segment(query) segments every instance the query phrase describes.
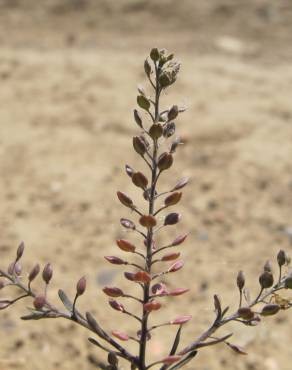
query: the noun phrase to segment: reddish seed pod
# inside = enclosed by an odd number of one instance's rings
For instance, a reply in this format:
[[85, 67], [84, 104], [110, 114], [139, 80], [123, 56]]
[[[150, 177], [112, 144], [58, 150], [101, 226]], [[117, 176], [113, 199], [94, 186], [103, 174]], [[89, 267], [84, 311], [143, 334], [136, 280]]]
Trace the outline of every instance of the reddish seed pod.
[[166, 365], [170, 365], [178, 361], [183, 357], [179, 355], [171, 355], [169, 356], [168, 356], [161, 360], [161, 362], [165, 364]]
[[117, 300], [110, 299], [109, 301], [109, 305], [114, 309], [118, 311], [123, 312], [125, 311], [124, 306], [116, 301]]
[[134, 274], [133, 279], [134, 281], [144, 283], [149, 283], [151, 281], [151, 277], [148, 272], [142, 271], [138, 271], [138, 272]]
[[135, 246], [131, 243], [129, 241], [122, 239], [118, 239], [120, 240], [116, 240], [116, 243], [120, 249], [126, 252], [132, 252], [132, 254], [135, 250]]
[[238, 313], [239, 317], [243, 318], [245, 320], [249, 320], [253, 319], [254, 315], [254, 312], [248, 307], [242, 307], [238, 309]]
[[134, 149], [139, 155], [144, 156], [147, 150], [147, 148], [144, 141], [141, 136], [137, 136], [133, 137], [133, 145]]
[[86, 279], [83, 275], [83, 277], [81, 277], [77, 283], [76, 288], [76, 292], [78, 296], [80, 296], [85, 293], [86, 287]]
[[36, 310], [41, 310], [43, 308], [46, 303], [46, 297], [43, 295], [37, 295], [34, 300], [33, 303], [34, 306]]
[[22, 256], [24, 252], [25, 247], [24, 242], [21, 242], [17, 249], [16, 257], [16, 261], [18, 261]]
[[144, 309], [144, 310], [148, 312], [155, 311], [159, 310], [161, 308], [161, 304], [159, 302], [155, 301], [150, 301], [152, 302], [149, 302], [143, 305]]
[[144, 191], [147, 187], [148, 183], [148, 181], [146, 177], [143, 173], [139, 172], [135, 172], [132, 176], [132, 182], [138, 187], [142, 188]]
[[50, 263], [46, 264], [43, 270], [42, 277], [46, 284], [49, 284], [50, 280], [51, 280], [53, 275], [53, 271], [52, 267]]
[[129, 336], [125, 333], [115, 330], [113, 332], [112, 330], [112, 335], [119, 339], [123, 341], [127, 341], [129, 340]]
[[179, 202], [182, 196], [182, 192], [175, 192], [169, 195], [169, 196], [165, 198], [164, 203], [166, 207], [175, 205], [176, 204]]
[[40, 267], [39, 264], [36, 264], [30, 272], [28, 278], [29, 282], [33, 281], [36, 278], [40, 271]]
[[182, 260], [178, 260], [180, 261], [175, 262], [168, 270], [169, 273], [178, 271], [179, 270], [184, 266], [184, 262]]
[[150, 127], [149, 131], [149, 135], [150, 135], [152, 139], [156, 140], [161, 137], [163, 133], [163, 129], [162, 125], [158, 123], [159, 124], [154, 124]]
[[173, 253], [168, 253], [164, 255], [161, 259], [161, 261], [171, 261], [177, 259], [180, 255], [180, 253], [178, 252], [171, 252]]
[[178, 223], [180, 221], [181, 215], [177, 213], [171, 213], [167, 215], [164, 220], [164, 224], [165, 226], [170, 225], [174, 225]]
[[139, 222], [143, 227], [150, 228], [155, 227], [157, 223], [155, 217], [151, 215], [144, 215], [140, 217]]
[[134, 279], [135, 273], [129, 272], [124, 272], [124, 275], [126, 279], [130, 281], [134, 281]]
[[173, 246], [177, 246], [183, 243], [187, 237], [189, 235], [187, 234], [183, 234], [185, 235], [180, 235], [174, 239], [174, 240], [171, 245]]
[[169, 324], [176, 325], [181, 325], [187, 323], [190, 319], [191, 321], [192, 316], [190, 315], [182, 315], [184, 316], [179, 316], [173, 320], [169, 322], [171, 323]]
[[118, 191], [117, 194], [118, 198], [123, 205], [129, 208], [133, 208], [134, 206], [132, 199], [128, 197], [125, 193]]
[[157, 165], [160, 171], [166, 170], [170, 168], [172, 166], [173, 162], [173, 156], [169, 153], [165, 152], [161, 154], [158, 160]]
[[107, 295], [111, 297], [120, 297], [124, 295], [123, 291], [120, 289], [116, 287], [105, 287], [104, 289], [103, 287], [103, 292]]
[[105, 256], [104, 258], [109, 262], [112, 264], [120, 265], [125, 264], [125, 261], [118, 257], [112, 256]]

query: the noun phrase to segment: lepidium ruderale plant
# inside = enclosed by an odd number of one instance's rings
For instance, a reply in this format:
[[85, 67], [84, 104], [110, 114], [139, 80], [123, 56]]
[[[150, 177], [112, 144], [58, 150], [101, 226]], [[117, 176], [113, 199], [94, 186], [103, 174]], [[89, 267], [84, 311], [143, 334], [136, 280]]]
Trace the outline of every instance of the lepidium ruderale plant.
[[[252, 299], [245, 285], [245, 278], [242, 270], [238, 274], [235, 283], [239, 291], [237, 308], [231, 313], [228, 306], [223, 305], [218, 296], [214, 294], [214, 308], [215, 316], [209, 327], [197, 338], [192, 338], [188, 345], [182, 347], [180, 341], [184, 326], [191, 320], [191, 316], [184, 315], [167, 318], [161, 322], [151, 326], [149, 317], [155, 320], [156, 311], [163, 309], [163, 300], [166, 296], [175, 298], [186, 293], [189, 289], [178, 287], [170, 290], [161, 280], [178, 272], [184, 264], [180, 257], [180, 252], [188, 234], [179, 235], [162, 246], [156, 242], [158, 233], [161, 228], [168, 228], [179, 223], [181, 215], [173, 211], [172, 207], [179, 203], [182, 197], [182, 190], [188, 183], [188, 178], [182, 178], [168, 190], [160, 191], [158, 184], [160, 177], [165, 176], [172, 165], [181, 140], [177, 137], [173, 139], [175, 132], [175, 122], [180, 116], [184, 109], [176, 105], [161, 108], [160, 102], [163, 93], [175, 83], [181, 65], [174, 60], [173, 54], [153, 48], [144, 63], [144, 70], [152, 91], [151, 96], [147, 96], [143, 88], [139, 88], [137, 99], [138, 109], [134, 109], [134, 120], [139, 128], [139, 134], [133, 138], [133, 148], [145, 163], [149, 171], [145, 174], [126, 165], [126, 172], [133, 184], [139, 188], [146, 203], [145, 209], [140, 209], [128, 194], [117, 191], [118, 200], [129, 210], [134, 221], [127, 218], [120, 218], [121, 226], [131, 232], [129, 236], [136, 234], [142, 239], [138, 245], [127, 239], [120, 239], [116, 241], [118, 256], [104, 256], [107, 262], [125, 267], [124, 276], [129, 282], [128, 291], [123, 291], [118, 287], [106, 287], [102, 290], [108, 297], [111, 308], [123, 314], [129, 321], [129, 333], [114, 330], [108, 332], [90, 312], [81, 313], [77, 306], [78, 301], [86, 289], [86, 279], [82, 276], [77, 283], [75, 296], [70, 299], [61, 288], [58, 295], [65, 308], [61, 309], [48, 300], [47, 293], [53, 274], [52, 266], [48, 263], [42, 270], [37, 263], [28, 274], [22, 272], [21, 260], [24, 252], [24, 243], [19, 244], [15, 259], [6, 270], [0, 270], [0, 289], [5, 291], [16, 286], [22, 293], [13, 298], [0, 298], [0, 310], [8, 308], [18, 301], [28, 298], [32, 298], [32, 307], [29, 313], [22, 317], [23, 320], [34, 320], [60, 318], [66, 319], [82, 326], [91, 332], [90, 342], [100, 349], [108, 353], [108, 363], [101, 366], [105, 369], [114, 370], [122, 369], [120, 363], [128, 362], [128, 369], [146, 370], [150, 368], [176, 370], [184, 367], [205, 347], [218, 344], [225, 345], [238, 354], [246, 354], [242, 348], [231, 342], [232, 334], [224, 335], [220, 334], [220, 328], [231, 322], [251, 326], [257, 325], [266, 316], [276, 315], [279, 311], [291, 308], [291, 302], [278, 293], [285, 289], [292, 289], [292, 276], [289, 270], [289, 258], [282, 249], [277, 256], [278, 274], [274, 277], [270, 261], [266, 262], [259, 277], [259, 293]], [[147, 344], [162, 326], [169, 326], [170, 334], [174, 336], [170, 351], [160, 358], [154, 359], [147, 355]], [[133, 299], [139, 307], [136, 312], [129, 312], [122, 300]], [[36, 291], [32, 285], [39, 274], [44, 285], [43, 291]], [[128, 349], [127, 342], [136, 341], [137, 349], [134, 353]], [[140, 294], [135, 296], [132, 292], [131, 284], [138, 284]]]

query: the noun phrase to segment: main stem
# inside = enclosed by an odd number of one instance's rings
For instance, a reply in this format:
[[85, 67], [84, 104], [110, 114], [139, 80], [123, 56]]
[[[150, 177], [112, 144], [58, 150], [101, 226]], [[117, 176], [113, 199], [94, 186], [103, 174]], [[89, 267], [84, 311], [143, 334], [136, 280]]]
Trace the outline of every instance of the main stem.
[[[151, 185], [149, 197], [149, 215], [154, 215], [154, 209], [156, 189], [157, 173], [157, 165], [158, 147], [157, 140], [153, 139], [152, 166], [151, 181]], [[143, 312], [141, 328], [141, 334], [140, 345], [139, 358], [140, 370], [146, 370], [146, 363], [145, 365], [146, 358], [146, 348], [148, 328], [148, 312], [143, 309]], [[147, 252], [145, 265], [145, 269], [149, 274], [151, 273], [152, 257], [153, 233], [153, 228], [149, 228], [147, 234]], [[155, 111], [154, 118], [154, 123], [157, 123], [159, 118], [159, 106], [160, 88], [158, 80], [159, 73], [159, 69], [155, 62], [155, 75], [156, 79], [155, 90], [155, 103], [154, 107]], [[149, 301], [150, 291], [150, 283], [145, 283], [143, 290], [143, 305]]]

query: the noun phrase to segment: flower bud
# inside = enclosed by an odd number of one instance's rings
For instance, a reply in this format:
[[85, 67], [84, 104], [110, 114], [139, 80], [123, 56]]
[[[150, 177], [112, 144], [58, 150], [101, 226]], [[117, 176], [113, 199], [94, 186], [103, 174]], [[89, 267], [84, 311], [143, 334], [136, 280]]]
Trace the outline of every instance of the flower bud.
[[135, 250], [135, 246], [131, 243], [129, 241], [122, 239], [118, 239], [120, 240], [116, 240], [116, 242], [119, 248], [124, 251], [127, 252], [132, 252], [132, 254]]
[[166, 365], [170, 365], [178, 361], [183, 357], [179, 355], [170, 355], [161, 360], [161, 362], [165, 364]]
[[132, 182], [138, 187], [142, 188], [144, 190], [146, 189], [148, 184], [148, 180], [144, 174], [140, 172], [137, 172], [132, 175]]
[[150, 101], [143, 95], [138, 95], [137, 98], [137, 103], [139, 106], [141, 108], [147, 111], [149, 110], [150, 106]]
[[173, 105], [169, 111], [168, 112], [168, 120], [173, 120], [177, 117], [179, 112], [178, 107], [177, 105]]
[[144, 310], [148, 312], [155, 311], [159, 310], [161, 308], [161, 304], [158, 302], [153, 300], [153, 301], [145, 303], [143, 307], [144, 307]]
[[180, 256], [180, 253], [178, 252], [172, 252], [165, 254], [161, 259], [161, 261], [172, 261], [176, 259]]
[[191, 321], [192, 316], [190, 315], [185, 315], [183, 316], [179, 316], [173, 320], [169, 322], [171, 323], [169, 324], [176, 325], [181, 325], [187, 323], [190, 319]]
[[50, 263], [46, 264], [46, 265], [43, 270], [42, 277], [46, 284], [49, 284], [50, 280], [51, 280], [53, 275], [53, 271], [52, 267]]
[[171, 213], [167, 215], [164, 220], [164, 224], [165, 226], [170, 225], [174, 225], [178, 223], [181, 217], [180, 214], [176, 213]]
[[134, 222], [131, 221], [131, 220], [123, 218], [121, 218], [120, 221], [121, 225], [125, 228], [128, 229], [135, 230], [136, 227], [135, 226]]
[[134, 168], [132, 168], [128, 165], [125, 166], [126, 172], [130, 178], [131, 176], [132, 178], [132, 176], [135, 171], [132, 169]]
[[118, 311], [124, 312], [125, 311], [124, 306], [116, 301], [117, 300], [110, 299], [109, 301], [109, 305], [114, 309]]
[[145, 141], [143, 140], [141, 136], [136, 136], [134, 137], [133, 138], [133, 145], [134, 149], [139, 155], [143, 156], [145, 153], [147, 149], [147, 146], [145, 145]]
[[189, 178], [185, 177], [181, 179], [180, 179], [171, 191], [174, 191], [182, 189], [184, 187], [188, 184], [189, 180]]
[[163, 133], [163, 129], [161, 124], [158, 123], [157, 125], [156, 123], [152, 125], [149, 130], [149, 134], [153, 140], [156, 140], [161, 137]]
[[29, 282], [33, 281], [36, 278], [40, 271], [40, 267], [39, 264], [36, 264], [30, 272], [28, 278]]
[[145, 283], [149, 283], [151, 281], [151, 277], [150, 274], [145, 271], [139, 271], [135, 273], [134, 272], [133, 280], [137, 282]]
[[166, 152], [165, 152], [161, 154], [158, 159], [158, 163], [157, 164], [160, 171], [166, 170], [170, 168], [171, 167], [173, 163], [173, 159], [172, 155]]
[[264, 266], [264, 271], [272, 273], [272, 266], [271, 261], [268, 260], [268, 262], [267, 260]]
[[160, 54], [158, 49], [157, 48], [153, 48], [150, 53], [150, 58], [154, 61], [158, 61], [160, 57]]
[[41, 310], [44, 306], [46, 303], [46, 297], [43, 295], [37, 295], [34, 299], [33, 304], [36, 310]]
[[174, 241], [170, 244], [173, 246], [177, 246], [183, 243], [187, 237], [189, 235], [187, 234], [183, 234], [185, 235], [180, 235], [174, 239]]
[[112, 335], [121, 340], [122, 341], [127, 341], [129, 340], [129, 336], [125, 333], [115, 330], [113, 332], [112, 330]]
[[105, 256], [104, 258], [109, 262], [112, 264], [119, 265], [125, 264], [125, 261], [118, 257], [114, 256]]
[[252, 308], [246, 307], [242, 307], [238, 309], [238, 313], [237, 311], [239, 317], [245, 320], [251, 320], [254, 316], [254, 312], [250, 309]]
[[242, 291], [243, 288], [245, 284], [245, 277], [243, 271], [239, 271], [237, 277], [237, 285], [239, 290]]
[[281, 307], [277, 304], [266, 304], [262, 309], [262, 310], [260, 314], [263, 316], [269, 316], [274, 315], [278, 313]]
[[143, 227], [150, 228], [154, 228], [152, 227], [156, 226], [156, 220], [154, 216], [150, 215], [144, 215], [140, 217], [139, 222]]
[[142, 119], [140, 113], [139, 114], [138, 110], [134, 109], [134, 117], [135, 121], [139, 127], [143, 128]]
[[181, 260], [180, 260], [176, 262], [172, 265], [171, 266], [168, 270], [169, 273], [178, 271], [179, 270], [184, 266], [184, 262]]
[[180, 192], [175, 192], [171, 194], [165, 198], [164, 203], [166, 207], [175, 205], [176, 204], [179, 202], [182, 196], [182, 193]]
[[144, 63], [144, 70], [147, 76], [149, 77], [151, 73], [151, 66], [147, 58]]
[[107, 295], [111, 297], [120, 297], [124, 295], [123, 291], [120, 289], [116, 287], [105, 287], [104, 289], [103, 287], [103, 292]]
[[77, 283], [76, 288], [76, 293], [79, 297], [80, 296], [85, 293], [86, 287], [86, 279], [83, 275], [83, 277], [81, 277]]
[[167, 294], [170, 296], [178, 296], [183, 294], [189, 291], [189, 289], [185, 288], [176, 288], [174, 289]]
[[122, 204], [126, 206], [126, 207], [133, 208], [134, 206], [132, 199], [128, 197], [125, 193], [118, 191], [117, 194], [118, 198]]
[[24, 250], [25, 247], [24, 242], [21, 242], [17, 249], [16, 257], [16, 261], [17, 261], [22, 257]]
[[14, 273], [18, 276], [20, 276], [22, 271], [22, 267], [20, 263], [18, 262], [17, 261], [14, 265]]
[[269, 288], [273, 285], [274, 281], [273, 276], [270, 272], [265, 271], [260, 275], [259, 280], [259, 282], [262, 288], [264, 289]]
[[278, 264], [280, 267], [284, 265], [286, 262], [286, 255], [285, 251], [281, 250], [280, 250], [277, 255], [277, 260]]

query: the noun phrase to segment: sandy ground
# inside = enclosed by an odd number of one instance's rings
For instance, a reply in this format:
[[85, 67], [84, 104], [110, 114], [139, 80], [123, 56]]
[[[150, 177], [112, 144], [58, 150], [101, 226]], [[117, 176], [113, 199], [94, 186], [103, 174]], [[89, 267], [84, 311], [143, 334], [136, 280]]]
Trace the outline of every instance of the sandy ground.
[[[146, 170], [131, 148], [131, 137], [138, 132], [130, 113], [135, 105], [137, 83], [144, 83], [143, 60], [152, 46], [165, 47], [176, 53], [183, 66], [177, 86], [164, 97], [166, 107], [173, 102], [188, 105], [188, 111], [180, 117], [177, 128], [186, 142], [175, 158], [175, 166], [161, 180], [161, 190], [165, 189], [183, 175], [193, 178], [177, 208], [183, 215], [182, 222], [170, 232], [162, 231], [158, 242], [166, 242], [180, 231], [191, 231], [188, 242], [180, 248], [187, 265], [180, 273], [167, 279], [169, 286], [190, 286], [191, 294], [168, 301], [160, 312], [153, 315], [153, 323], [182, 314], [192, 314], [194, 318], [184, 329], [183, 344], [196, 337], [208, 326], [213, 316], [212, 297], [217, 292], [224, 303], [234, 308], [238, 298], [235, 281], [237, 270], [244, 269], [253, 295], [258, 291], [258, 276], [266, 259], [274, 260], [280, 247], [292, 252], [289, 237], [292, 225], [292, 123], [291, 6], [289, 1], [281, 1], [276, 5], [271, 1], [187, 1], [180, 5], [173, 1], [148, 2], [124, 0], [120, 2], [54, 1], [0, 1], [0, 168], [1, 172], [0, 193], [1, 208], [0, 225], [1, 267], [9, 263], [20, 240], [24, 240], [27, 246], [25, 259], [28, 270], [35, 262], [54, 264], [54, 281], [49, 292], [50, 298], [58, 303], [57, 291], [60, 286], [72, 296], [77, 279], [85, 273], [88, 279], [88, 292], [80, 301], [80, 308], [93, 311], [108, 330], [119, 329], [135, 334], [135, 325], [108, 308], [106, 297], [100, 292], [104, 285], [117, 285], [124, 289], [136, 290], [122, 278], [122, 269], [105, 264], [102, 256], [116, 253], [115, 238], [126, 236], [119, 225], [119, 218], [130, 214], [117, 202], [115, 194], [117, 189], [130, 193], [136, 200], [139, 194], [124, 173], [124, 163]], [[49, 370], [96, 369], [95, 362], [103, 359], [103, 355], [87, 342], [87, 332], [63, 321], [22, 322], [17, 318], [25, 312], [25, 307], [19, 303], [15, 308], [0, 313], [0, 369]], [[291, 370], [292, 315], [287, 311], [266, 320], [256, 329], [232, 325], [221, 333], [234, 332], [233, 342], [245, 347], [249, 356], [236, 356], [224, 345], [204, 350], [187, 369], [216, 370], [225, 368], [235, 370]], [[165, 356], [175, 329], [169, 328], [155, 334], [149, 346], [153, 360]], [[136, 306], [126, 302], [128, 308], [135, 310]]]

